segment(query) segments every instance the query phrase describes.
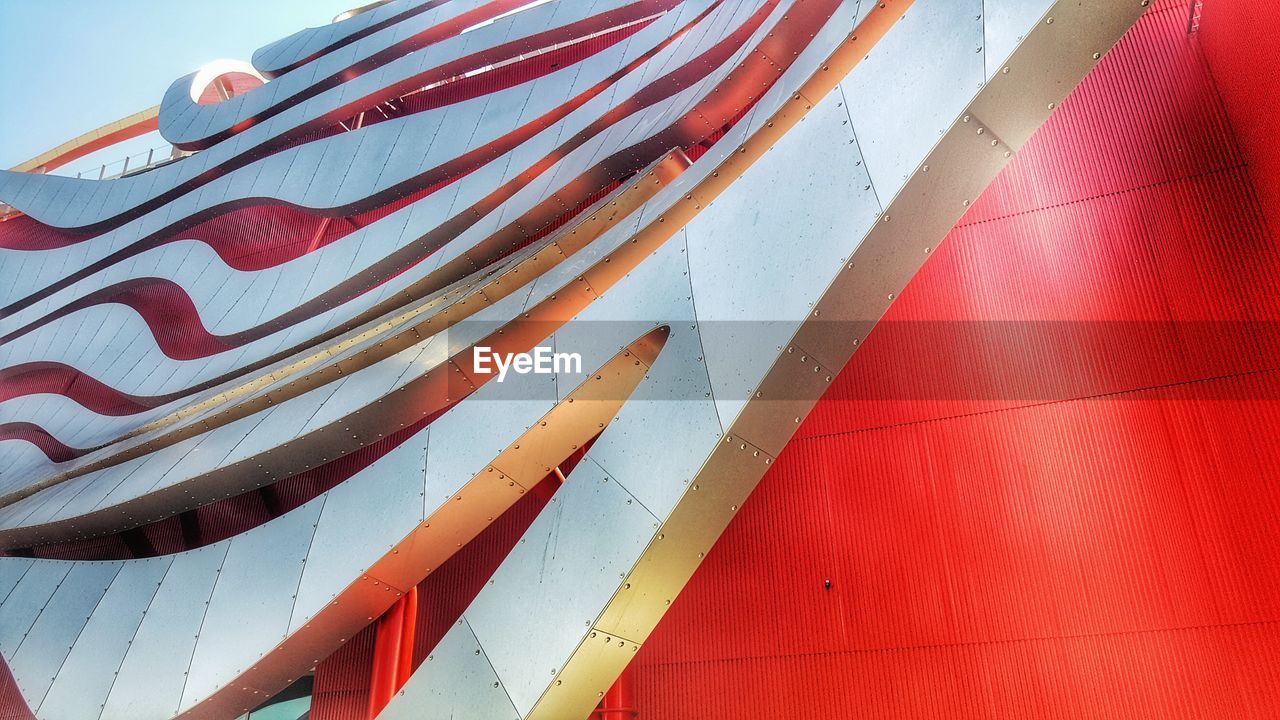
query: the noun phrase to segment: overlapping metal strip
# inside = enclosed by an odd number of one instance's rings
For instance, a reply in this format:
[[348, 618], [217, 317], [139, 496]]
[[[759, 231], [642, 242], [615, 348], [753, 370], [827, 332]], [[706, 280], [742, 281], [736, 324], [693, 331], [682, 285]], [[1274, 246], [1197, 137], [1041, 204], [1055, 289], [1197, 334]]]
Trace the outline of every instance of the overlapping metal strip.
[[[329, 489], [241, 535], [179, 553], [108, 562], [0, 558], [0, 650], [38, 718], [234, 717], [305, 672], [431, 572], [576, 449], [598, 435], [587, 457], [383, 717], [583, 717], [633, 654], [818, 396], [936, 243], [1023, 141], [1143, 10], [1144, 2], [719, 0], [554, 2], [533, 7], [461, 1], [389, 3], [321, 30], [305, 31], [259, 59], [271, 82], [213, 106], [194, 103], [182, 80], [161, 104], [161, 131], [206, 150], [163, 169], [104, 183], [18, 174], [0, 175], [0, 199], [26, 214], [0, 226], [0, 268], [13, 282], [0, 290], [0, 421], [25, 433], [0, 442], [0, 540], [11, 549], [111, 535], [313, 472], [331, 474]], [[477, 343], [513, 353], [541, 345], [581, 354], [583, 371], [493, 379], [470, 360]], [[456, 85], [491, 72], [509, 73], [495, 84]], [[228, 247], [226, 229], [260, 225]]]

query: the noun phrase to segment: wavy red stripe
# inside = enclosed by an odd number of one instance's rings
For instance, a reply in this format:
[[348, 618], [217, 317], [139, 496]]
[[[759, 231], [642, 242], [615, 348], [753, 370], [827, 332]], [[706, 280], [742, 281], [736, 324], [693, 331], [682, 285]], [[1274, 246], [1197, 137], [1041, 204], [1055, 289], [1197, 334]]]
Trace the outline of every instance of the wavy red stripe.
[[35, 445], [51, 462], [60, 463], [77, 458], [86, 451], [70, 447], [55, 438], [44, 429], [34, 424], [25, 422], [11, 422], [9, 423], [0, 423], [0, 442], [7, 440], [22, 440]]
[[108, 416], [121, 416], [135, 414], [155, 407], [162, 403], [154, 403], [149, 399], [123, 393], [75, 369], [60, 363], [50, 362], [32, 362], [0, 369], [0, 402], [23, 396], [46, 393], [65, 396], [97, 414]]
[[[642, 144], [643, 154], [630, 147], [601, 164], [613, 169], [615, 175], [624, 167], [633, 172], [636, 158], [655, 157], [673, 147], [692, 147], [708, 137], [706, 120], [720, 117], [726, 122], [713, 134], [722, 134], [725, 127], [743, 116], [742, 108], [754, 103], [771, 85], [786, 67], [775, 65], [757, 54], [748, 58], [723, 86], [738, 92], [714, 93], [682, 122]], [[723, 64], [762, 23], [778, 4], [774, 1], [761, 7], [731, 35], [701, 55], [642, 89], [632, 98], [598, 120], [549, 156], [545, 162], [548, 166], [552, 158], [561, 157], [628, 115], [672, 96], [700, 78], [702, 69]], [[374, 274], [360, 286], [349, 289], [340, 287], [280, 316], [271, 323], [239, 335], [247, 338], [269, 327], [272, 332], [310, 317], [320, 310], [348, 300], [407, 270], [427, 255], [413, 255], [414, 248], [405, 248], [408, 259], [393, 257], [399, 264]], [[799, 12], [795, 19], [816, 30], [834, 9], [833, 3], [820, 3]], [[485, 200], [483, 204], [495, 206], [512, 195], [527, 179], [517, 178]], [[577, 98], [559, 112], [567, 112], [612, 83], [612, 78]], [[787, 47], [770, 48], [776, 57], [794, 57]], [[153, 399], [152, 407], [172, 400], [173, 396]], [[184, 347], [195, 347], [210, 340], [206, 338], [191, 341]], [[187, 329], [184, 334], [199, 336], [195, 329]], [[103, 398], [96, 396], [87, 400], [103, 403]], [[5, 388], [6, 382], [0, 376], [0, 390]], [[163, 315], [165, 311], [155, 310], [154, 315]], [[542, 118], [529, 125], [542, 124]], [[224, 338], [218, 338], [219, 343], [229, 342]], [[65, 367], [64, 372], [76, 372]]]

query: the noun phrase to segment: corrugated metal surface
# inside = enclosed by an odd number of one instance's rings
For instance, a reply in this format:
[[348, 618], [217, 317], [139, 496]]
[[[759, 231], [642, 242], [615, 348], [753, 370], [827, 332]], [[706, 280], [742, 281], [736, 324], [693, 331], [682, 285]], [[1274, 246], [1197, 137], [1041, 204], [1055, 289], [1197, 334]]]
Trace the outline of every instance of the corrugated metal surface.
[[801, 438], [1110, 393], [1274, 367], [1280, 363], [1280, 297], [1272, 291], [1278, 259], [1242, 167], [956, 228], [856, 356], [799, 432]]
[[372, 663], [375, 640], [375, 627], [371, 625], [344, 643], [341, 648], [326, 659], [316, 669], [313, 688], [312, 703], [308, 720], [365, 720], [367, 715]]
[[[915, 279], [829, 393], [822, 403], [799, 432], [802, 437], [1100, 394], [1276, 366], [1280, 297], [1272, 291], [1277, 255], [1196, 43], [1186, 35], [1182, 7], [1149, 14], [1073, 95], [980, 200]], [[955, 359], [949, 363], [932, 357], [941, 350]]]
[[[641, 717], [674, 720], [721, 718], [775, 718], [789, 720], [886, 717], [902, 720], [977, 717], [1010, 718], [1123, 718], [1130, 720], [1181, 718], [1274, 718], [1274, 689], [1280, 682], [1273, 650], [1280, 638], [1275, 625], [1178, 629], [1169, 631], [906, 648], [827, 655], [747, 658], [719, 662], [653, 666], [638, 673], [637, 689]], [[696, 677], [697, 703], [674, 697], [677, 688], [691, 689]]]
[[1276, 40], [1276, 29], [1280, 22], [1280, 4], [1263, 0], [1207, 0], [1199, 27], [1199, 36], [1245, 158], [1251, 167], [1252, 177], [1273, 229], [1280, 229], [1280, 122], [1276, 109], [1280, 104], [1280, 50]]
[[1197, 41], [1186, 36], [1186, 4], [1161, 1], [1087, 81], [951, 234], [834, 384], [641, 652], [635, 663], [639, 717], [659, 720], [770, 718], [1272, 718], [1280, 716], [1280, 441], [1280, 257]]
[[0, 720], [34, 720], [34, 716], [30, 711], [22, 695], [13, 678], [10, 670], [6, 662], [0, 657]]
[[1181, 2], [1167, 9], [1148, 11], [1137, 27], [1100, 62], [1099, 66], [1037, 133], [1034, 143], [1027, 145], [962, 222], [966, 223], [1124, 191], [1240, 165], [1242, 161], [1216, 89], [1195, 40], [1186, 34], [1187, 3]]

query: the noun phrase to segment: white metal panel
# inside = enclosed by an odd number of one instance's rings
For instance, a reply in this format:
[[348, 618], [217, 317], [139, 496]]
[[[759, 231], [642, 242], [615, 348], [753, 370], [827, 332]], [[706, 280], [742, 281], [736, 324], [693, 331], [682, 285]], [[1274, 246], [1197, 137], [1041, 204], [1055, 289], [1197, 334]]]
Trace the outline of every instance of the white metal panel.
[[592, 461], [581, 462], [495, 573], [490, 584], [463, 613], [508, 694], [523, 717], [534, 705], [550, 679], [558, 673], [561, 663], [584, 638], [619, 579], [631, 568], [657, 526], [657, 519]]
[[[726, 424], [736, 417], [779, 352], [784, 349], [799, 323], [809, 315], [817, 298], [851, 253], [863, 233], [876, 222], [879, 208], [873, 193], [840, 95], [833, 92], [816, 105], [808, 115], [735, 183], [734, 191], [715, 200], [687, 226], [690, 281], [719, 415]], [[826, 149], [822, 163], [802, 164], [794, 162], [820, 143]], [[776, 208], [821, 206], [822, 212], [776, 212]], [[767, 205], [757, 201], [762, 195], [771, 198]]]
[[146, 615], [118, 666], [118, 670], [101, 715], [103, 720], [147, 720], [173, 717], [177, 712], [198, 633], [229, 544], [225, 542], [178, 555], [149, 604]]
[[173, 561], [171, 556], [124, 563], [71, 649], [47, 695], [36, 711], [41, 720], [84, 720], [97, 717], [102, 710], [120, 664], [131, 643], [168, 569]]
[[464, 620], [460, 620], [445, 636], [423, 665], [431, 671], [429, 681], [410, 683], [395, 696], [379, 717], [389, 720], [457, 720], [456, 708], [466, 707], [473, 717], [489, 720], [518, 720], [522, 717], [501, 685], [480, 644]]
[[929, 148], [933, 146], [982, 85], [985, 78], [982, 0], [919, 0], [843, 83], [859, 144], [882, 204], [886, 204], [893, 198]]
[[0, 607], [0, 654], [7, 658], [12, 658], [40, 614], [71, 568], [69, 564], [33, 561], [31, 565], [24, 573], [20, 582], [10, 591]]
[[181, 709], [188, 709], [226, 685], [260, 659], [286, 636], [299, 582], [324, 500], [322, 496], [273, 521], [231, 539], [198, 634], [189, 672], [182, 695]]
[[312, 618], [354, 578], [358, 577], [410, 532], [423, 518], [426, 429], [372, 464], [364, 471], [329, 491], [308, 552], [308, 561], [297, 588], [297, 596], [289, 626], [289, 632], [295, 632]]
[[73, 564], [44, 607], [24, 639], [8, 660], [16, 685], [31, 705], [39, 706], [81, 631], [121, 567], [118, 562], [84, 562]]

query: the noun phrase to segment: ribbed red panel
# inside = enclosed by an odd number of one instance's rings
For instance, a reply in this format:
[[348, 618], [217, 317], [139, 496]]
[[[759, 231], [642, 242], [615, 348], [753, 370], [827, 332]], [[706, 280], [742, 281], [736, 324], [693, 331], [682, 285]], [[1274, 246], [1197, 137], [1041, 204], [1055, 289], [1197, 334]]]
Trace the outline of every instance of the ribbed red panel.
[[312, 701], [308, 720], [364, 720], [367, 716], [372, 662], [375, 640], [375, 627], [370, 625], [350, 639], [337, 651], [324, 660], [316, 669], [314, 680]]
[[539, 484], [524, 498], [418, 586], [419, 596], [413, 663], [415, 669], [423, 662], [483, 587], [559, 487], [558, 479], [551, 477]]
[[0, 423], [0, 441], [14, 439], [23, 440], [34, 445], [47, 457], [54, 462], [66, 462], [78, 456], [81, 451], [76, 448], [69, 447], [39, 426], [31, 423], [18, 421], [14, 422]]
[[1242, 162], [1229, 124], [1202, 57], [1186, 33], [1186, 4], [1163, 11], [1149, 11], [1135, 30], [1106, 55], [1088, 81], [1076, 89], [1062, 108], [1038, 131], [1034, 142], [1023, 148], [1009, 170], [1002, 174], [964, 220], [972, 222], [1149, 186], [1238, 165]]
[[1280, 52], [1276, 32], [1280, 24], [1280, 4], [1263, 0], [1208, 0], [1203, 9], [1199, 35], [1230, 118], [1259, 196], [1262, 200], [1272, 229], [1280, 230], [1280, 117], [1276, 110], [1280, 105]]
[[[1185, 6], [1149, 14], [1104, 61], [974, 206], [896, 304], [829, 393], [816, 409], [798, 435], [803, 437], [1115, 392], [1275, 366], [1280, 355], [1280, 296], [1263, 290], [1274, 282], [1277, 255], [1212, 82], [1194, 41], [1185, 34]], [[952, 362], [920, 362], [944, 351]]]
[[893, 718], [1280, 718], [1280, 407], [1280, 258], [1254, 191], [1258, 166], [1246, 168], [1196, 39], [1186, 36], [1187, 4], [1161, 0], [1041, 131], [942, 245], [833, 385], [636, 658], [639, 717], [660, 720]]
[[0, 657], [0, 720], [34, 720], [34, 716], [29, 709], [22, 695], [13, 678], [10, 670], [4, 659]]
[[[673, 720], [718, 718], [796, 720], [885, 717], [906, 720], [969, 718], [1111, 718], [1163, 720], [1170, 718], [1238, 719], [1247, 717], [1274, 718], [1274, 689], [1280, 681], [1273, 655], [1280, 633], [1270, 625], [1178, 629], [1154, 633], [1048, 638], [1038, 641], [992, 642], [782, 658], [778, 656], [646, 667], [638, 675], [639, 717]], [[679, 695], [678, 690], [699, 684], [697, 705]]]

